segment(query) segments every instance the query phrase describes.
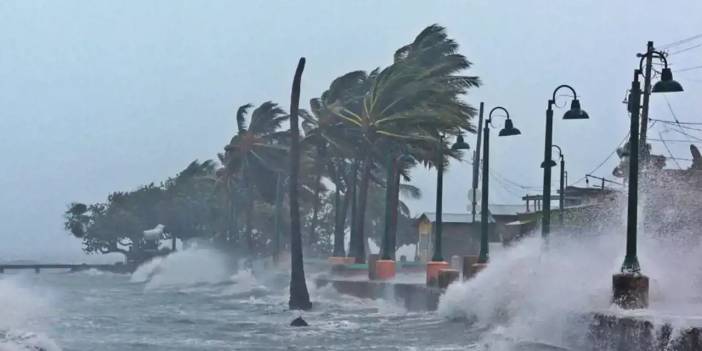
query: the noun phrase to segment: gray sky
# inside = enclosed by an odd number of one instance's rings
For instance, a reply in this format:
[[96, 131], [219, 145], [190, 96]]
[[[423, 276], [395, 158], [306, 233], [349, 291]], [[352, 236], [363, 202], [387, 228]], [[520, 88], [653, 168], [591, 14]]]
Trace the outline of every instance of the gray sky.
[[[698, 0], [656, 2], [627, 0], [609, 1], [552, 0], [510, 1], [372, 1], [368, 0], [338, 1], [5, 1], [0, 2], [0, 154], [4, 156], [0, 173], [0, 259], [39, 257], [60, 258], [79, 254], [80, 243], [63, 232], [61, 214], [70, 201], [94, 202], [104, 200], [110, 191], [130, 189], [171, 176], [195, 159], [215, 158], [234, 131], [234, 111], [237, 105], [275, 100], [288, 110], [291, 79], [298, 57], [305, 56], [308, 62], [303, 79], [303, 104], [323, 91], [333, 78], [349, 71], [388, 65], [395, 49], [411, 41], [420, 30], [434, 22], [445, 26], [474, 66], [470, 73], [480, 75], [485, 84], [465, 98], [474, 105], [484, 100], [488, 109], [500, 104], [508, 108], [523, 136], [505, 139], [492, 138], [491, 167], [500, 176], [526, 186], [540, 186], [543, 147], [544, 109], [553, 89], [561, 83], [573, 84], [591, 121], [556, 121], [554, 140], [566, 152], [571, 182], [578, 179], [602, 161], [626, 135], [628, 121], [622, 100], [647, 39], [659, 46], [702, 33], [702, 3]], [[667, 97], [680, 120], [702, 122], [699, 116], [702, 70], [693, 70], [675, 75], [687, 91]], [[462, 212], [467, 206], [466, 192], [471, 181], [470, 165], [455, 162], [446, 175], [445, 212]], [[424, 190], [423, 200], [411, 202], [413, 211], [433, 210], [435, 195], [435, 172], [417, 169], [413, 182]], [[492, 178], [491, 196], [495, 203], [520, 203], [519, 197], [528, 191]], [[669, 56], [673, 70], [702, 65], [702, 47]], [[652, 118], [672, 119], [664, 97], [652, 97]], [[676, 157], [690, 158], [687, 143], [670, 144]], [[649, 136], [683, 139], [681, 135], [655, 127]], [[608, 176], [617, 160], [612, 159], [595, 173]], [[654, 152], [665, 153], [661, 143], [654, 143]], [[670, 49], [683, 49], [701, 40]], [[468, 140], [473, 148], [476, 140], [472, 134]]]

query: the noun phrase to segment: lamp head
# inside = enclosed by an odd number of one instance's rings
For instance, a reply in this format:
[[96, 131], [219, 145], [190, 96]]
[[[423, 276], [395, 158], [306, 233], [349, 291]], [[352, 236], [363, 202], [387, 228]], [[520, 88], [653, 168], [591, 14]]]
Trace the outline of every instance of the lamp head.
[[451, 147], [452, 150], [466, 150], [470, 148], [469, 144], [465, 142], [462, 134], [459, 134], [456, 141]]
[[549, 160], [548, 162], [542, 162], [540, 166], [541, 168], [545, 168], [547, 164], [548, 167], [554, 167], [558, 164], [553, 160]]
[[504, 128], [500, 131], [498, 135], [501, 136], [508, 136], [519, 135], [521, 134], [520, 130], [514, 127], [513, 124], [512, 120], [508, 118], [509, 119], [506, 119]]
[[651, 91], [655, 93], [679, 92], [683, 92], [683, 88], [680, 83], [673, 79], [671, 68], [665, 67], [662, 71], [661, 76], [661, 80], [656, 83], [653, 87]]
[[571, 103], [571, 108], [564, 115], [563, 119], [588, 119], [589, 117], [587, 113], [583, 110], [581, 109], [580, 102], [578, 99], [573, 99]]

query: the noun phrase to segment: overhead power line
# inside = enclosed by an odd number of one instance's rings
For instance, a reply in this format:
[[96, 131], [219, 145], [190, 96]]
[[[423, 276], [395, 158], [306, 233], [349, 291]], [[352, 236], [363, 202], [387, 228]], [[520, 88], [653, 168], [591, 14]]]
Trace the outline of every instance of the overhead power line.
[[695, 66], [679, 69], [675, 70], [676, 73], [679, 73], [691, 71], [699, 69], [702, 69], [702, 65], [697, 65], [699, 66]]
[[697, 34], [690, 37], [675, 41], [664, 45], [659, 48], [661, 49], [667, 49], [684, 44], [702, 37], [702, 33], [698, 34]]
[[692, 50], [697, 48], [702, 47], [702, 43], [696, 45], [675, 51], [668, 53], [671, 55], [673, 55], [681, 53]]

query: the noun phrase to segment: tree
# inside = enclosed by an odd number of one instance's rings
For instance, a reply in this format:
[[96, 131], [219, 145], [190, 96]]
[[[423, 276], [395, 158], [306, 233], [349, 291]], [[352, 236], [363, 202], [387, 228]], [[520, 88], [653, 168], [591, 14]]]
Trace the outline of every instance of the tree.
[[475, 115], [475, 109], [458, 98], [470, 88], [480, 86], [478, 77], [456, 75], [459, 71], [469, 68], [470, 64], [464, 56], [456, 53], [458, 45], [446, 36], [444, 27], [433, 25], [423, 30], [412, 43], [401, 48], [395, 54], [395, 63], [380, 71], [376, 70], [361, 79], [357, 86], [368, 87], [362, 98], [361, 109], [356, 103], [349, 106], [334, 106], [333, 111], [349, 130], [348, 134], [360, 143], [357, 158], [361, 163], [360, 186], [358, 190], [358, 207], [356, 221], [359, 238], [351, 249], [358, 262], [366, 260], [363, 246], [365, 217], [371, 173], [376, 164], [383, 162], [382, 154], [391, 150], [408, 149], [415, 158], [430, 165], [436, 163], [430, 150], [436, 150], [441, 134], [456, 135], [462, 130], [473, 131], [470, 119]]
[[244, 216], [246, 245], [249, 251], [254, 250], [253, 229], [253, 210], [255, 206], [254, 202], [259, 197], [269, 203], [274, 202], [277, 177], [277, 172], [283, 172], [281, 165], [285, 162], [288, 150], [286, 144], [287, 133], [280, 131], [280, 125], [290, 117], [275, 103], [268, 100], [252, 111], [250, 123], [246, 126], [246, 115], [252, 104], [242, 105], [237, 111], [237, 123], [238, 131], [225, 148], [225, 152], [222, 158], [225, 171], [223, 173], [227, 187], [233, 222], [238, 214], [236, 209], [242, 209]]
[[307, 310], [312, 307], [307, 288], [305, 279], [300, 222], [299, 203], [298, 198], [299, 176], [300, 149], [298, 117], [299, 107], [301, 77], [305, 66], [305, 58], [300, 58], [293, 80], [291, 96], [290, 121], [290, 171], [289, 194], [291, 226], [290, 234], [291, 236], [291, 274], [289, 308]]

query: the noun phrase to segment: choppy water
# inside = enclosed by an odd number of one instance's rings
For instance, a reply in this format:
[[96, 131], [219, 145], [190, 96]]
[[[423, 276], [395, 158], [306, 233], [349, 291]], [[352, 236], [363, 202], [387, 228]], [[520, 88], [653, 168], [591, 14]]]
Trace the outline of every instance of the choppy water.
[[233, 270], [230, 260], [212, 250], [192, 248], [146, 264], [129, 276], [91, 271], [78, 273], [0, 274], [0, 351], [35, 350], [103, 350], [107, 351], [156, 350], [472, 350], [519, 351], [561, 350], [546, 345], [566, 346], [571, 350], [587, 350], [588, 315], [594, 311], [642, 317], [681, 325], [701, 324], [702, 306], [699, 299], [702, 245], [700, 240], [677, 241], [649, 238], [642, 240], [640, 258], [645, 271], [651, 278], [651, 307], [644, 311], [621, 311], [610, 304], [611, 274], [617, 272], [623, 256], [623, 241], [614, 236], [565, 236], [551, 239], [547, 248], [538, 237], [528, 239], [492, 258], [490, 264], [474, 279], [452, 285], [441, 299], [438, 312], [409, 312], [391, 301], [358, 299], [338, 294], [330, 288], [317, 289], [309, 282], [314, 309], [301, 315], [312, 325], [307, 328], [292, 328], [288, 323], [301, 314], [287, 310], [288, 274], [283, 271], [253, 274], [247, 270]]
[[307, 328], [293, 328], [288, 325], [300, 313], [287, 310], [287, 276], [283, 274], [257, 278], [247, 271], [230, 274], [203, 251], [181, 255], [175, 259], [146, 266], [130, 276], [91, 271], [80, 273], [7, 274], [0, 277], [0, 298], [3, 302], [3, 315], [7, 309], [16, 311], [15, 321], [1, 326], [15, 335], [0, 342], [0, 350], [35, 350], [31, 347], [41, 347], [51, 350], [92, 350], [117, 351], [140, 350], [371, 350], [463, 350], [471, 348], [477, 337], [463, 322], [446, 320], [435, 313], [411, 313], [389, 302], [358, 299], [340, 296], [331, 290], [311, 288], [314, 310], [302, 314], [311, 325]]

